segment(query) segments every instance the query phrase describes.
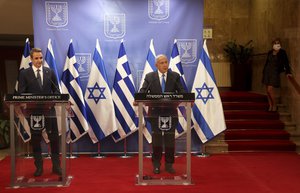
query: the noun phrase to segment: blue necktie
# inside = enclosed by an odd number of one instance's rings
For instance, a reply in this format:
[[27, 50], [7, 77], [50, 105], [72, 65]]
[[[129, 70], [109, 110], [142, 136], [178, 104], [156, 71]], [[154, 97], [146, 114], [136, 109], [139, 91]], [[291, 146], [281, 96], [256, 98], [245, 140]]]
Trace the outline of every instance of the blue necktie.
[[163, 94], [165, 91], [165, 82], [166, 84], [165, 80], [165, 76], [166, 75], [162, 74], [162, 78], [161, 82], [162, 92]]

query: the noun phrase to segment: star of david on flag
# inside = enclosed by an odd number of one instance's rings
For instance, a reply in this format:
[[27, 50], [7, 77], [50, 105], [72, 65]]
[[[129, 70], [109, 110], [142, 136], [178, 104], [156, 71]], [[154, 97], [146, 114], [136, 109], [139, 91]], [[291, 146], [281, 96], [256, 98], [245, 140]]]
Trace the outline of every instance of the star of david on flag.
[[[101, 99], [106, 99], [105, 94], [104, 96], [104, 92], [106, 88], [104, 87], [99, 87], [98, 83], [96, 82], [94, 86], [92, 87], [87, 87], [87, 88], [89, 92], [88, 99], [92, 99], [94, 100], [97, 105], [99, 101]], [[97, 92], [99, 93], [96, 93]]]
[[108, 83], [107, 76], [104, 64], [104, 62], [98, 38], [96, 41], [96, 45], [94, 53], [93, 58], [90, 74], [85, 94], [86, 108], [88, 119], [89, 124], [91, 128], [88, 133], [93, 143], [96, 143], [108, 136], [117, 130], [115, 116], [115, 112], [113, 103], [110, 89]]
[[138, 119], [137, 118], [137, 109], [133, 106], [134, 100], [135, 87], [132, 75], [130, 68], [125, 50], [124, 44], [122, 39], [120, 47], [117, 64], [112, 93], [112, 96], [114, 104], [116, 116], [117, 126], [118, 130], [113, 133], [113, 138], [115, 142], [119, 141], [123, 139], [137, 130]]
[[[188, 92], [187, 85], [186, 87], [186, 82], [183, 69], [181, 62], [180, 56], [177, 44], [177, 40], [175, 38], [172, 50], [171, 55], [169, 66], [169, 69], [173, 71], [178, 73], [180, 76], [180, 80], [182, 85], [186, 92]], [[186, 119], [186, 110], [184, 106], [180, 106], [177, 108], [178, 114], [178, 124], [176, 128], [175, 134], [175, 138], [177, 138], [183, 134], [185, 133], [187, 124]]]
[[[155, 63], [156, 59], [156, 55], [154, 47], [153, 39], [151, 39], [149, 48], [145, 64], [144, 69], [141, 80], [140, 85], [139, 91], [140, 90], [143, 84], [146, 74], [150, 73], [151, 72], [156, 71], [157, 67], [156, 69]], [[152, 130], [151, 125], [149, 121], [148, 122], [146, 117], [144, 120], [144, 122], [145, 126], [143, 130], [143, 133], [148, 142], [151, 143], [152, 141], [152, 136], [151, 134]], [[149, 110], [147, 109], [149, 108], [145, 107], [144, 112], [145, 115], [147, 111]]]
[[205, 40], [203, 44], [203, 48], [201, 52], [199, 61], [193, 85], [192, 90], [195, 94], [195, 101], [192, 110], [192, 120], [194, 124], [193, 127], [200, 139], [203, 143], [207, 142], [226, 129], [226, 127], [223, 110], [222, 103], [216, 84], [215, 78], [211, 64]]
[[79, 65], [76, 61], [75, 53], [72, 41], [71, 39], [69, 46], [67, 55], [63, 71], [61, 80], [62, 94], [69, 94], [70, 98], [69, 100], [72, 105], [71, 106], [72, 110], [74, 114], [70, 119], [69, 128], [70, 126], [70, 138], [71, 142], [75, 142], [77, 140], [85, 134], [86, 134], [89, 129], [87, 120], [87, 116], [85, 107], [85, 103], [82, 90], [81, 83], [78, 70]]
[[201, 99], [205, 105], [209, 99], [214, 99], [214, 95], [213, 97], [212, 92], [214, 88], [212, 87], [208, 87], [206, 83], [204, 82], [202, 86], [203, 87], [197, 88], [195, 88], [197, 92], [196, 94], [196, 96], [197, 94], [196, 99]]

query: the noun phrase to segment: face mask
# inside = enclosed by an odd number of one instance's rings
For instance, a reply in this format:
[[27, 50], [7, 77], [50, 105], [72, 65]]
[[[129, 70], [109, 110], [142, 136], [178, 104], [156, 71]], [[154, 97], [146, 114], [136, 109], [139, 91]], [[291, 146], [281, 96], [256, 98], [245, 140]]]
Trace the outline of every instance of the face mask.
[[281, 45], [279, 44], [274, 44], [273, 47], [274, 50], [277, 51], [281, 48]]

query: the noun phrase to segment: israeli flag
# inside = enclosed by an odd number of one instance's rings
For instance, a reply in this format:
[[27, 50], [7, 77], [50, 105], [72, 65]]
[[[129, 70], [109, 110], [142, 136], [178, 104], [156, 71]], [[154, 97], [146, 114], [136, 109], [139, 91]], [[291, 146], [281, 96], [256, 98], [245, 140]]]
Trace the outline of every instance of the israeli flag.
[[[171, 54], [171, 56], [169, 64], [169, 69], [172, 71], [177, 72], [180, 76], [180, 80], [182, 85], [186, 92], [188, 92], [188, 89], [186, 85], [186, 82], [183, 69], [181, 62], [180, 56], [177, 44], [177, 40], [175, 38]], [[187, 125], [186, 116], [186, 110], [184, 106], [180, 106], [177, 108], [178, 114], [178, 121], [179, 121], [175, 131], [175, 138], [179, 137], [180, 136], [185, 133]]]
[[[50, 38], [48, 41], [48, 44], [45, 56], [44, 65], [46, 67], [51, 68], [54, 72], [58, 83], [61, 83], [60, 82], [59, 74], [58, 74], [56, 62], [53, 49], [52, 42]], [[59, 88], [60, 93], [62, 91], [61, 86], [62, 85], [58, 84]]]
[[[140, 85], [139, 91], [140, 90], [143, 84], [146, 74], [150, 73], [151, 72], [156, 71], [157, 69], [155, 65], [156, 57], [154, 46], [153, 39], [151, 39], [149, 48], [145, 65], [141, 80]], [[147, 121], [147, 119], [144, 120], [145, 126], [143, 130], [144, 135], [147, 141], [150, 143], [152, 142], [152, 134], [151, 136], [152, 131], [150, 122]], [[148, 110], [148, 108], [147, 108], [143, 110], [145, 115]]]
[[[30, 141], [31, 137], [30, 128], [29, 124], [23, 113], [20, 112], [20, 113], [15, 116], [14, 124], [17, 129], [17, 131], [24, 142], [26, 142]], [[25, 42], [24, 50], [23, 53], [19, 69], [19, 75], [22, 70], [30, 67], [31, 66], [30, 51], [30, 45], [29, 38], [27, 38]], [[15, 86], [15, 92], [18, 93], [18, 79], [19, 79], [18, 77]]]
[[137, 125], [138, 121], [136, 117], [137, 113], [136, 112], [137, 109], [133, 106], [134, 100], [135, 87], [132, 75], [124, 47], [123, 41], [122, 39], [120, 47], [117, 64], [112, 93], [112, 96], [115, 109], [115, 113], [117, 125], [118, 130], [113, 133], [113, 139], [117, 142], [123, 139], [129, 135], [137, 130]]
[[[55, 57], [53, 48], [51, 39], [49, 39], [48, 42], [46, 53], [45, 55], [44, 66], [50, 68], [54, 71], [58, 84], [59, 89], [58, 87], [60, 93], [62, 93], [61, 85], [60, 84], [59, 85], [60, 81], [57, 69]], [[61, 107], [56, 105], [55, 106], [56, 116], [58, 129], [59, 133], [60, 136], [61, 134], [61, 129], [62, 131], [61, 124]]]
[[195, 94], [195, 102], [192, 109], [192, 119], [194, 124], [194, 128], [198, 135], [200, 139], [203, 143], [207, 142], [226, 129], [226, 127], [221, 99], [217, 87], [215, 78], [211, 64], [205, 40], [203, 46], [198, 65], [193, 85], [192, 90]]
[[87, 120], [87, 116], [86, 112], [85, 103], [82, 90], [78, 69], [79, 66], [76, 61], [75, 52], [73, 46], [72, 39], [70, 42], [68, 51], [63, 71], [62, 75], [61, 84], [63, 94], [69, 94], [70, 98], [69, 100], [71, 104], [71, 108], [74, 114], [71, 118], [69, 124], [70, 130], [70, 139], [73, 143], [82, 136], [87, 133], [89, 128]]
[[93, 143], [96, 143], [116, 131], [117, 129], [115, 117], [115, 112], [112, 98], [110, 89], [108, 85], [108, 81], [103, 59], [102, 53], [100, 47], [99, 41], [97, 38], [96, 43], [96, 47], [94, 53], [93, 60], [92, 64], [89, 78], [85, 93], [85, 99], [87, 104], [86, 108], [88, 120], [91, 128], [88, 132]]

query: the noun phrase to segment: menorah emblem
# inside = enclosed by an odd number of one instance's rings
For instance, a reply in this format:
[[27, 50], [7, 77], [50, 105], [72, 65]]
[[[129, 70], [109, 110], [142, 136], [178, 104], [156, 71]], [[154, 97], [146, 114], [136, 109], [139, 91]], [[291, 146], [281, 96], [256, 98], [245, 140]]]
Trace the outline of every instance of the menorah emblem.
[[45, 124], [45, 120], [44, 115], [31, 115], [30, 118], [30, 125], [33, 130], [42, 130], [44, 128]]
[[192, 56], [188, 53], [188, 50], [190, 50], [192, 46], [193, 45], [189, 42], [182, 42], [184, 43], [180, 44], [181, 48], [185, 51], [184, 52], [182, 55], [183, 58], [188, 58]]
[[85, 56], [79, 56], [78, 59], [77, 63], [79, 64], [78, 71], [79, 72], [85, 72], [85, 69], [83, 68], [83, 64], [85, 64], [87, 60]]
[[56, 2], [50, 1], [45, 1], [45, 7], [46, 21], [47, 25], [54, 27], [63, 27], [67, 25], [68, 23], [68, 2], [60, 2], [54, 1]]
[[114, 14], [109, 14], [105, 15], [104, 20], [104, 33], [107, 38], [111, 38], [115, 39], [124, 37], [126, 30], [126, 15], [123, 13], [118, 13]]
[[169, 17], [170, 5], [170, 0], [148, 0], [148, 14], [149, 18], [153, 19], [154, 20], [164, 20], [168, 18]]
[[159, 116], [159, 120], [157, 121], [159, 121], [158, 126], [159, 124], [159, 129], [163, 131], [166, 131], [171, 129], [172, 125], [172, 117], [170, 116]]
[[110, 20], [110, 22], [113, 26], [111, 30], [109, 30], [113, 33], [118, 33], [119, 32], [119, 28], [118, 30], [117, 26], [120, 22], [120, 18], [116, 16], [112, 16], [114, 17]]
[[177, 39], [177, 43], [179, 50], [181, 61], [182, 63], [186, 64], [190, 63], [194, 63], [196, 61], [197, 57], [197, 39]]
[[162, 12], [161, 8], [164, 4], [164, 1], [162, 0], [154, 0], [153, 3], [156, 7], [157, 5], [157, 9], [153, 12], [156, 14], [163, 14], [163, 10]]
[[62, 18], [58, 15], [61, 11], [62, 13], [62, 7], [63, 6], [59, 5], [55, 4], [57, 5], [51, 5], [50, 7], [51, 11], [53, 11], [55, 15], [52, 19], [54, 21], [62, 21]]

